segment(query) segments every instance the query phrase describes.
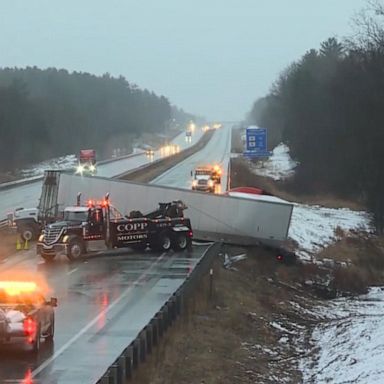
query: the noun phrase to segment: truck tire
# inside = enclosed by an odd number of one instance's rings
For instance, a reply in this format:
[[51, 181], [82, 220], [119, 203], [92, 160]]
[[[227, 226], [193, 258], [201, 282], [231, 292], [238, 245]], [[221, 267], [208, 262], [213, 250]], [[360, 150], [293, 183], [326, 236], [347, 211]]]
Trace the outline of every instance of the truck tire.
[[69, 243], [67, 256], [69, 260], [73, 261], [78, 259], [84, 254], [85, 248], [82, 240], [78, 238], [73, 238]]
[[157, 241], [156, 248], [157, 248], [162, 251], [167, 251], [171, 249], [172, 242], [170, 234], [168, 231], [163, 231], [165, 232], [160, 233], [158, 238]]
[[172, 241], [172, 247], [175, 251], [179, 251], [184, 250], [188, 247], [188, 238], [186, 233], [184, 232], [180, 232], [182, 233], [176, 233], [173, 238]]
[[35, 224], [23, 223], [18, 229], [18, 230], [23, 241], [27, 241], [36, 240], [36, 239], [38, 235], [38, 231]]

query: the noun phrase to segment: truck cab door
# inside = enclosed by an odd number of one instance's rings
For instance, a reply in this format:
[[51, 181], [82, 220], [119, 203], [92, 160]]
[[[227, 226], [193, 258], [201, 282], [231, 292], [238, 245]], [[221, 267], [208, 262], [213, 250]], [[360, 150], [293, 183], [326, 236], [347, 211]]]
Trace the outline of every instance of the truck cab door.
[[95, 208], [91, 210], [90, 209], [89, 218], [89, 235], [93, 237], [100, 236], [100, 238], [103, 236], [104, 232], [104, 219], [103, 210], [100, 208]]

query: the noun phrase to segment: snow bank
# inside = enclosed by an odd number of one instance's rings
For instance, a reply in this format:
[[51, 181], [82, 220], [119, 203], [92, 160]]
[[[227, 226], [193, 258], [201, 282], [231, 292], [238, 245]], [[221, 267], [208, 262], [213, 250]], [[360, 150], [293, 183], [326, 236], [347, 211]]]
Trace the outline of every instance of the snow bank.
[[313, 332], [311, 342], [318, 358], [314, 362], [312, 358], [303, 359], [300, 364], [304, 383], [331, 383], [335, 384], [342, 383], [357, 383], [361, 384], [384, 383], [384, 368], [382, 364], [384, 353], [384, 288], [375, 287], [366, 295], [362, 295], [355, 299], [339, 299], [332, 302], [333, 306], [329, 308], [329, 321], [322, 324]]
[[255, 172], [259, 175], [269, 177], [275, 180], [279, 180], [287, 178], [294, 174], [294, 170], [298, 163], [292, 160], [289, 154], [289, 148], [285, 144], [281, 143], [272, 151], [272, 156], [268, 160], [262, 161], [252, 167]]
[[297, 254], [304, 259], [309, 259], [324, 248], [338, 240], [336, 233], [336, 229], [341, 229], [345, 235], [351, 234], [351, 232], [356, 231], [373, 232], [373, 228], [371, 224], [371, 215], [362, 211], [353, 211], [345, 208], [337, 209], [326, 208], [317, 206], [295, 204], [292, 215], [290, 228], [288, 236], [298, 244]]
[[[353, 231], [359, 231], [372, 232], [373, 228], [371, 224], [372, 218], [370, 214], [363, 212], [353, 211], [349, 209], [334, 209], [326, 208], [315, 205], [294, 204], [294, 207], [288, 237], [298, 244], [297, 254], [304, 259], [309, 259], [324, 248], [338, 240], [335, 231], [338, 227], [347, 235]], [[255, 173], [278, 180], [287, 178], [294, 174], [294, 169], [298, 164], [290, 158], [289, 149], [285, 144], [281, 143], [273, 151], [273, 155], [261, 165], [256, 165], [253, 169]]]
[[48, 169], [52, 170], [67, 169], [75, 168], [77, 164], [77, 159], [76, 155], [72, 154], [52, 159], [36, 164], [32, 165], [28, 168], [24, 169], [19, 172], [22, 178], [27, 178], [35, 176], [40, 176], [44, 175], [44, 171]]

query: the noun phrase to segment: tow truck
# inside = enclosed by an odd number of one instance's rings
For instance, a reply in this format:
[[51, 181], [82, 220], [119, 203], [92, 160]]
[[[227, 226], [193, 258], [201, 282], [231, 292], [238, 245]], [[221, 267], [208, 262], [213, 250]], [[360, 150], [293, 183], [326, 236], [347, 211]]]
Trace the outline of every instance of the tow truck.
[[48, 341], [52, 340], [54, 336], [55, 324], [54, 309], [57, 305], [57, 299], [53, 297], [47, 302], [35, 281], [0, 281], [0, 345], [6, 345], [16, 342], [23, 343], [29, 346], [31, 351], [37, 353], [40, 348], [41, 337]]
[[149, 247], [155, 250], [167, 251], [172, 248], [177, 251], [184, 250], [191, 245], [193, 235], [190, 220], [184, 217], [183, 211], [188, 207], [181, 201], [175, 201], [167, 203], [159, 203], [159, 208], [145, 215], [139, 211], [131, 211], [129, 216], [124, 216], [115, 208], [111, 205], [108, 193], [102, 202], [88, 201], [87, 206], [80, 206], [79, 197], [76, 206], [64, 208], [64, 220], [47, 225], [40, 236], [37, 243], [37, 253], [47, 261], [52, 261], [59, 253], [67, 256], [69, 260], [76, 260], [92, 249], [92, 245], [103, 243], [106, 249], [131, 247], [137, 249], [145, 249]]

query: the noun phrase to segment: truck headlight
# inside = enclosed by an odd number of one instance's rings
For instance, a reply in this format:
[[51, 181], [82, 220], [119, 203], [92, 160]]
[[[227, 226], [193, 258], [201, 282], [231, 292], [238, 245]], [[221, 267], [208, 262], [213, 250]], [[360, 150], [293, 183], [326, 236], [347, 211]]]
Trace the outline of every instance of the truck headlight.
[[197, 186], [198, 183], [197, 180], [193, 180], [192, 182], [192, 186]]
[[92, 164], [92, 166], [91, 164], [89, 168], [91, 172], [95, 171], [96, 169], [95, 165]]
[[63, 238], [63, 242], [66, 243], [68, 242], [69, 238], [68, 234], [67, 236], [66, 234]]
[[39, 242], [43, 242], [44, 240], [44, 234], [41, 234], [38, 239]]
[[208, 182], [208, 186], [211, 187], [213, 187], [214, 183], [213, 180], [209, 180]]
[[78, 165], [76, 172], [77, 173], [78, 173], [82, 174], [84, 170], [84, 166], [80, 165]]

